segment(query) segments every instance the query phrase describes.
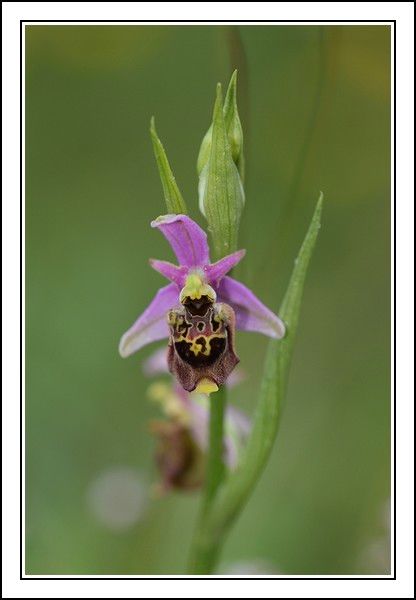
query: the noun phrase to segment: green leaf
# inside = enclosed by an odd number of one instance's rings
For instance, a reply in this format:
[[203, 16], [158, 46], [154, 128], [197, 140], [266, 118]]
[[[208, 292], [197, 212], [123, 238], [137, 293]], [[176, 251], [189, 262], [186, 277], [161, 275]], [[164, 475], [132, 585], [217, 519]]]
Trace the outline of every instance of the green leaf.
[[185, 202], [181, 194], [172, 171], [163, 146], [157, 134], [155, 127], [155, 122], [154, 117], [151, 117], [150, 132], [155, 156], [164, 193], [165, 200], [167, 207], [168, 214], [187, 214], [187, 210]]
[[242, 183], [236, 166], [233, 160], [225, 124], [223, 109], [221, 85], [218, 84], [213, 116], [212, 131], [212, 136], [208, 161], [203, 168], [200, 177], [199, 193], [200, 199], [200, 207], [207, 220], [212, 237], [216, 260], [236, 250], [239, 224], [244, 204], [244, 193]]
[[302, 296], [307, 270], [320, 228], [323, 197], [321, 193], [309, 228], [295, 263], [290, 282], [279, 313], [287, 328], [286, 334], [282, 341], [271, 340], [269, 345], [260, 396], [256, 411], [251, 436], [244, 457], [238, 470], [229, 482], [217, 510], [217, 521], [227, 522], [234, 517], [252, 490], [268, 459], [277, 433], [280, 417], [280, 409], [287, 385], [289, 370], [298, 323]]
[[[241, 180], [244, 181], [244, 166], [243, 143], [243, 132], [237, 105], [237, 71], [235, 70], [232, 75], [227, 91], [223, 107], [224, 121], [233, 160], [238, 169]], [[209, 160], [212, 141], [212, 131], [213, 125], [211, 124], [202, 141], [197, 161], [197, 170], [199, 177]]]
[[286, 325], [287, 331], [283, 340], [271, 340], [269, 345], [259, 400], [256, 410], [250, 438], [246, 449], [237, 471], [230, 475], [228, 480], [219, 491], [210, 513], [205, 520], [194, 546], [191, 566], [197, 573], [210, 573], [213, 569], [226, 532], [250, 496], [268, 460], [277, 434], [282, 403], [286, 390], [295, 337], [298, 324], [301, 302], [306, 275], [320, 227], [323, 197], [321, 193], [309, 228], [295, 263], [291, 278], [279, 314]]

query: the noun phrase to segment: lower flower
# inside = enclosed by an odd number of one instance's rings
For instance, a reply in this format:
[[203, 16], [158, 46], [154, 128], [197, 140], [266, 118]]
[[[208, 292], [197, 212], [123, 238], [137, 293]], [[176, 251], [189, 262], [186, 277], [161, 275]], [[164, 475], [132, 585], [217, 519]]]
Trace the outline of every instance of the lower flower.
[[[166, 419], [151, 421], [150, 430], [157, 440], [156, 462], [161, 478], [157, 491], [162, 494], [175, 489], [192, 491], [201, 487], [204, 479], [206, 457], [208, 448], [209, 400], [207, 394], [195, 392], [191, 393], [185, 391], [181, 385], [173, 380], [169, 383], [160, 381], [151, 384], [148, 390], [149, 398], [160, 405]], [[224, 448], [223, 459], [226, 466], [231, 470], [236, 468], [250, 430], [250, 421], [244, 413], [232, 406], [227, 406], [224, 424]], [[162, 349], [157, 351], [144, 365], [145, 372], [153, 375], [167, 372], [166, 351]], [[237, 371], [230, 383], [237, 382], [241, 377]]]
[[151, 421], [150, 428], [151, 433], [156, 436], [158, 441], [155, 458], [157, 466], [161, 474], [161, 482], [156, 490], [160, 493], [165, 493], [172, 489], [190, 490], [197, 489], [202, 486], [205, 466], [204, 455], [192, 438], [190, 430], [176, 421]]

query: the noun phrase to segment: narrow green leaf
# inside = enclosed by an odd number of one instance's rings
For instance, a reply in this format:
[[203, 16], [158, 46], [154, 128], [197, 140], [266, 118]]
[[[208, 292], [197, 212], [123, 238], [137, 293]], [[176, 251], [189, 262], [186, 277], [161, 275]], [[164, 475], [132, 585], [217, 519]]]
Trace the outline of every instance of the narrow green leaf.
[[[199, 548], [203, 557], [207, 557], [200, 568], [207, 572], [211, 572], [218, 555], [218, 549], [222, 544], [225, 533], [248, 499], [270, 455], [278, 428], [281, 404], [285, 394], [293, 348], [299, 317], [302, 296], [307, 270], [320, 228], [323, 197], [321, 193], [309, 228], [295, 263], [290, 282], [279, 313], [288, 328], [284, 340], [271, 340], [268, 350], [259, 400], [255, 414], [251, 435], [243, 458], [237, 471], [231, 475], [219, 492], [199, 538]], [[198, 557], [194, 559], [194, 564], [198, 564]]]
[[213, 116], [212, 137], [209, 159], [201, 174], [200, 189], [200, 201], [202, 199], [203, 211], [207, 219], [213, 242], [216, 258], [220, 258], [236, 250], [239, 224], [244, 203], [244, 194], [241, 180], [236, 166], [232, 158], [223, 112], [221, 84], [218, 84]]
[[151, 117], [150, 132], [155, 156], [164, 193], [165, 200], [167, 207], [168, 214], [187, 214], [187, 210], [185, 202], [181, 194], [172, 171], [165, 151], [156, 131], [154, 117]]
[[309, 228], [295, 263], [289, 285], [279, 312], [280, 316], [285, 323], [287, 331], [285, 336], [281, 341], [271, 340], [267, 355], [259, 402], [256, 411], [251, 435], [239, 476], [243, 478], [247, 476], [247, 482], [242, 482], [247, 492], [251, 489], [265, 465], [270, 454], [277, 432], [279, 423], [281, 406], [286, 390], [295, 337], [297, 329], [303, 291], [307, 270], [320, 228], [323, 197], [321, 193]]

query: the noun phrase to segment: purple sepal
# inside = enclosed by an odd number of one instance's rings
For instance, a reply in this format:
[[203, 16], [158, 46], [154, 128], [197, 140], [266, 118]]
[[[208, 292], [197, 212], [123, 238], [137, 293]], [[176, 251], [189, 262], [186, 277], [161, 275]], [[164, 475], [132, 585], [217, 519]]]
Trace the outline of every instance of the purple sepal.
[[236, 318], [236, 327], [238, 330], [251, 331], [262, 333], [270, 337], [279, 338], [283, 338], [285, 334], [285, 326], [281, 319], [269, 309], [255, 296], [251, 290], [241, 283], [226, 275], [221, 281], [217, 291], [219, 301], [231, 305], [234, 310]]
[[150, 304], [126, 333], [122, 337], [119, 346], [119, 351], [122, 357], [127, 357], [149, 343], [169, 337], [169, 332], [166, 315], [169, 309], [178, 305], [178, 289], [176, 284], [172, 283], [159, 290]]
[[209, 263], [209, 250], [206, 233], [191, 219], [185, 215], [173, 215], [163, 215], [152, 221], [151, 226], [160, 229], [170, 244], [177, 258], [180, 265], [191, 267], [203, 266]]

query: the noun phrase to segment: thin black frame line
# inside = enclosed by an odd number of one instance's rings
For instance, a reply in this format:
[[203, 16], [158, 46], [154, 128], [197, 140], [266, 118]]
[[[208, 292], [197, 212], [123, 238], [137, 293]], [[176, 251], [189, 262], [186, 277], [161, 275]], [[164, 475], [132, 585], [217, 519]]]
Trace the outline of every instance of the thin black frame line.
[[23, 456], [22, 450], [23, 438], [23, 425], [22, 421], [23, 399], [22, 379], [23, 375], [23, 337], [23, 314], [22, 279], [23, 230], [22, 223], [23, 193], [23, 173], [22, 168], [23, 146], [23, 131], [22, 124], [23, 124], [22, 105], [23, 59], [22, 47], [23, 33], [23, 25], [20, 21], [20, 104], [19, 108], [20, 114], [20, 207], [19, 223], [20, 225], [20, 255], [19, 259], [20, 273], [20, 293], [19, 297], [20, 307], [20, 438], [19, 442], [20, 454], [20, 492], [19, 497], [20, 503], [19, 507], [20, 513], [20, 579], [22, 579], [23, 569], [23, 555], [22, 551], [23, 541]]
[[22, 291], [23, 271], [22, 266], [23, 244], [22, 210], [23, 204], [23, 115], [22, 111], [23, 103], [23, 54], [22, 49], [23, 31], [26, 27], [25, 23], [146, 23], [163, 23], [167, 25], [171, 23], [235, 23], [235, 21], [152, 21], [116, 20], [20, 20], [20, 161], [20, 580], [58, 581], [99, 580], [121, 581], [126, 580], [226, 580], [258, 580], [277, 581], [281, 580], [300, 581], [391, 581], [397, 579], [396, 524], [396, 20], [346, 20], [340, 21], [322, 20], [300, 21], [276, 21], [272, 20], [260, 21], [238, 21], [253, 23], [330, 23], [335, 25], [339, 23], [391, 23], [393, 36], [393, 97], [394, 101], [393, 118], [393, 199], [393, 231], [394, 235], [393, 252], [393, 299], [394, 303], [393, 320], [393, 377], [394, 381], [393, 394], [393, 429], [394, 434], [393, 453], [393, 464], [394, 468], [393, 487], [394, 508], [393, 513], [394, 534], [393, 539], [394, 556], [392, 576], [327, 576], [311, 577], [307, 576], [291, 577], [251, 577], [179, 576], [175, 577], [165, 576], [158, 577], [145, 575], [131, 576], [39, 576], [29, 577], [23, 575], [23, 462], [22, 448], [23, 432], [22, 412], [23, 408], [23, 375], [22, 371], [23, 351], [22, 339], [23, 325], [23, 317], [22, 310], [23, 304]]
[[393, 247], [393, 300], [394, 304], [393, 309], [393, 378], [394, 382], [393, 405], [393, 423], [392, 430], [394, 434], [392, 467], [394, 471], [393, 480], [393, 495], [394, 501], [393, 520], [394, 528], [393, 543], [394, 553], [393, 567], [394, 579], [396, 579], [397, 556], [396, 545], [397, 540], [396, 531], [396, 517], [397, 513], [396, 502], [396, 469], [397, 463], [396, 452], [397, 448], [396, 413], [396, 320], [396, 196], [397, 192], [396, 173], [396, 116], [397, 112], [396, 103], [396, 93], [397, 89], [396, 84], [396, 21], [394, 21], [393, 28], [393, 99], [394, 106], [390, 118], [393, 118], [393, 215], [393, 234], [394, 238]]
[[146, 20], [119, 20], [115, 19], [95, 20], [90, 19], [80, 20], [65, 19], [59, 20], [39, 19], [27, 20], [23, 19], [20, 23], [94, 23], [131, 23], [135, 24], [146, 23], [159, 23], [169, 25], [172, 23], [191, 23], [197, 25], [201, 23], [206, 23], [220, 26], [223, 23], [233, 23], [237, 24], [244, 23], [254, 23], [258, 24], [267, 23], [292, 23], [300, 25], [304, 24], [307, 25], [311, 23], [328, 23], [332, 24], [343, 23], [347, 24], [352, 23], [395, 23], [397, 20], [388, 19], [384, 20], [382, 19], [374, 20], [362, 19], [340, 20], [323, 19], [307, 20], [253, 20], [249, 19], [243, 20], [192, 20], [182, 19], [165, 21], [165, 20], [150, 19]]

